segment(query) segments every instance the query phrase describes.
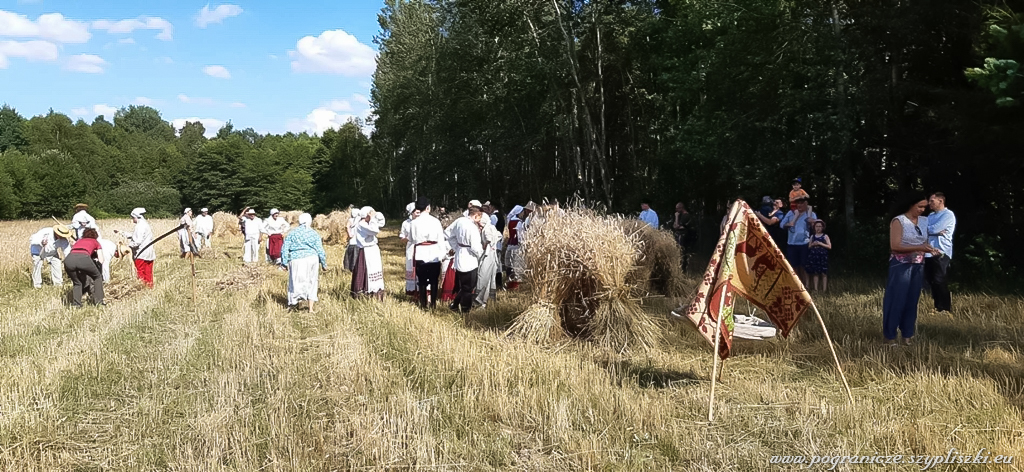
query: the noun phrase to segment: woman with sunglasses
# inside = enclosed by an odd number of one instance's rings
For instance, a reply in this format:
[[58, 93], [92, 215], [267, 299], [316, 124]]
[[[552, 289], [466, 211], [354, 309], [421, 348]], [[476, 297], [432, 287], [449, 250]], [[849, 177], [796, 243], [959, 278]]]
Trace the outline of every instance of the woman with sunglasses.
[[883, 304], [883, 335], [887, 345], [897, 346], [896, 335], [899, 330], [904, 345], [910, 345], [914, 335], [917, 316], [917, 307], [923, 281], [924, 254], [938, 252], [927, 241], [927, 217], [921, 216], [927, 208], [927, 195], [921, 193], [908, 196], [900, 199], [890, 225], [890, 248], [889, 269]]

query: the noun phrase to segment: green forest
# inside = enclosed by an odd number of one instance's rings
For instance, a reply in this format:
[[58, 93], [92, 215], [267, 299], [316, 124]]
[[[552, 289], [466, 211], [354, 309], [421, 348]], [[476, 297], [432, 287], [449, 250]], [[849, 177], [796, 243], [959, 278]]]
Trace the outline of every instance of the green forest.
[[705, 227], [701, 245], [709, 247], [727, 202], [740, 197], [755, 205], [763, 195], [786, 196], [790, 179], [800, 176], [837, 247], [836, 257], [850, 267], [884, 269], [887, 214], [896, 194], [911, 189], [944, 192], [959, 221], [956, 237], [958, 278], [1011, 274], [1024, 260], [1020, 247], [1024, 216], [1018, 208], [1024, 165], [1024, 1], [957, 2], [938, 0], [871, 2], [852, 0], [637, 0], [387, 0], [379, 16], [378, 61], [372, 84], [372, 134], [363, 134], [364, 123], [353, 122], [317, 137], [304, 134], [264, 135], [228, 124], [209, 140], [200, 122], [176, 130], [153, 108], [133, 105], [87, 123], [56, 112], [26, 118], [10, 107], [0, 108], [0, 219], [67, 216], [75, 202], [89, 202], [99, 215], [125, 215], [133, 206], [145, 206], [154, 214], [172, 215], [187, 206], [235, 212], [246, 206], [326, 211], [352, 204], [369, 204], [395, 215], [418, 194], [452, 206], [476, 197], [504, 203], [581, 198], [619, 212], [635, 213], [644, 198], [666, 219], [676, 201], [684, 201]]

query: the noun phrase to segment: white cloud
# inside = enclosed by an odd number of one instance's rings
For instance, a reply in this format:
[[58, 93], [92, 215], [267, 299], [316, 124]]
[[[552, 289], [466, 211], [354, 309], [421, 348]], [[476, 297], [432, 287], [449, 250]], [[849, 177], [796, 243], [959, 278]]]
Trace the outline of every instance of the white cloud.
[[88, 24], [84, 22], [69, 20], [59, 13], [52, 13], [39, 16], [35, 21], [31, 20], [26, 16], [7, 11], [0, 10], [0, 37], [40, 38], [61, 43], [85, 43], [90, 39], [91, 35], [88, 30]]
[[135, 19], [128, 19], [116, 21], [110, 20], [97, 20], [92, 22], [92, 28], [100, 30], [104, 30], [111, 34], [127, 34], [139, 29], [161, 30], [155, 38], [165, 41], [169, 41], [173, 39], [173, 25], [167, 20], [157, 17], [141, 16]]
[[347, 100], [331, 100], [325, 107], [336, 112], [349, 112], [353, 110], [352, 104]]
[[210, 76], [217, 78], [226, 79], [230, 79], [231, 75], [229, 71], [224, 67], [219, 65], [210, 65], [212, 66], [207, 66], [202, 69], [204, 73]]
[[74, 116], [83, 117], [96, 117], [101, 115], [105, 117], [108, 121], [112, 120], [118, 109], [106, 104], [96, 104], [91, 107], [91, 109], [87, 108], [75, 108], [70, 111]]
[[199, 122], [203, 124], [204, 128], [204, 135], [208, 138], [214, 137], [217, 133], [227, 122], [218, 119], [210, 118], [202, 118], [192, 117], [190, 118], [180, 118], [171, 120], [172, 125], [179, 133], [187, 122]]
[[243, 12], [241, 6], [229, 4], [219, 5], [215, 8], [212, 11], [207, 3], [200, 11], [195, 20], [195, 24], [201, 28], [206, 28], [209, 24], [220, 23], [227, 18], [237, 16]]
[[245, 108], [246, 106], [246, 104], [239, 102], [234, 102], [229, 105], [232, 108]]
[[49, 62], [56, 61], [59, 55], [59, 48], [54, 44], [47, 41], [39, 41], [37, 40], [20, 42], [16, 41], [0, 41], [0, 69], [6, 69], [9, 65], [9, 58], [18, 57], [35, 62], [44, 61]]
[[108, 119], [112, 119], [118, 110], [117, 108], [112, 107], [105, 104], [98, 104], [93, 106], [93, 111], [96, 116], [102, 115]]
[[146, 97], [141, 96], [137, 97], [133, 100], [133, 104], [137, 105], [146, 106], [151, 106], [155, 104], [156, 100]]
[[118, 40], [118, 43], [123, 44], [134, 44], [135, 42], [134, 38], [123, 38]]
[[269, 56], [268, 54], [269, 59], [273, 60], [277, 60], [278, 58], [278, 56], [274, 54], [270, 54]]
[[204, 97], [191, 97], [184, 94], [179, 94], [177, 97], [179, 101], [184, 103], [204, 105], [212, 105], [216, 102], [213, 99]]
[[294, 59], [291, 63], [292, 70], [296, 72], [315, 73], [328, 73], [349, 76], [368, 76], [374, 72], [376, 64], [376, 54], [370, 46], [359, 42], [356, 37], [340, 29], [325, 31], [318, 37], [306, 36], [299, 40], [294, 51], [289, 51], [289, 56]]
[[71, 71], [87, 73], [104, 73], [104, 67], [108, 63], [103, 59], [97, 55], [85, 54], [79, 54], [70, 57], [65, 64], [64, 69]]

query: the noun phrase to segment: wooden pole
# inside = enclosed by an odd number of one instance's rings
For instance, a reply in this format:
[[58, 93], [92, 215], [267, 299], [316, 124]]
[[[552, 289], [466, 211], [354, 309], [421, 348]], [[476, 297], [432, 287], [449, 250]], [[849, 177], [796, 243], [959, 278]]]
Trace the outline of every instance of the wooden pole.
[[851, 405], [854, 403], [853, 396], [846, 377], [841, 367], [838, 357], [827, 329], [824, 323], [821, 315], [812, 299], [812, 307], [822, 328], [827, 341], [838, 371], [841, 377]]
[[715, 320], [715, 340], [713, 356], [713, 369], [711, 383], [711, 389], [709, 402], [708, 421], [713, 421], [714, 402], [716, 390], [716, 382], [718, 375], [719, 350], [721, 341], [721, 319], [726, 297], [727, 285], [723, 283], [722, 288], [722, 293], [720, 301], [718, 316]]

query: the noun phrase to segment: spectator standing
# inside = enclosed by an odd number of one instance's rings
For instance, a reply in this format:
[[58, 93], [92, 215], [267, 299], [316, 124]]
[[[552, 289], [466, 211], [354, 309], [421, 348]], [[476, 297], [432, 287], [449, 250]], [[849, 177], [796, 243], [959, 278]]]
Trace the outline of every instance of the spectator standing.
[[807, 262], [808, 246], [810, 239], [811, 224], [817, 221], [816, 215], [808, 210], [808, 198], [800, 197], [796, 200], [797, 208], [788, 212], [779, 224], [788, 232], [786, 254], [786, 258], [797, 273], [804, 285], [809, 284], [805, 267]]
[[681, 267], [684, 272], [687, 270], [688, 264], [693, 251], [693, 246], [696, 240], [696, 231], [693, 227], [692, 220], [692, 215], [686, 210], [685, 206], [682, 202], [678, 202], [675, 207], [675, 211], [672, 221], [672, 228], [673, 234], [681, 252]]
[[809, 199], [809, 195], [806, 191], [802, 189], [802, 180], [799, 176], [791, 181], [791, 190], [789, 193], [790, 210], [796, 210], [797, 206], [797, 200], [801, 198]]
[[42, 288], [42, 268], [44, 261], [50, 265], [50, 278], [53, 286], [61, 286], [63, 282], [63, 267], [62, 260], [66, 255], [70, 246], [69, 239], [72, 233], [65, 225], [56, 225], [42, 229], [29, 238], [30, 250], [33, 262], [32, 282], [35, 288]]
[[951, 311], [951, 294], [949, 290], [947, 276], [953, 252], [953, 244], [952, 240], [956, 225], [956, 218], [953, 212], [945, 206], [946, 196], [941, 192], [935, 192], [928, 198], [928, 204], [932, 212], [928, 217], [928, 236], [929, 244], [938, 250], [939, 254], [935, 255], [929, 254], [925, 255], [924, 269], [925, 279], [929, 285], [934, 303], [934, 310], [939, 313]]
[[883, 336], [887, 345], [895, 346], [897, 331], [901, 333], [904, 345], [910, 345], [915, 332], [918, 304], [923, 281], [924, 253], [930, 253], [934, 256], [941, 253], [928, 243], [928, 217], [922, 216], [928, 204], [926, 197], [916, 194], [900, 200], [897, 207], [901, 212], [891, 219], [889, 234], [890, 246], [889, 269], [883, 304]]
[[823, 220], [818, 220], [813, 223], [814, 232], [811, 236], [808, 246], [808, 257], [806, 269], [811, 278], [813, 290], [817, 291], [819, 286], [819, 278], [821, 281], [821, 291], [827, 291], [828, 273], [828, 265], [829, 253], [832, 247], [830, 239], [825, 232], [826, 226]]
[[639, 219], [649, 225], [653, 228], [658, 229], [660, 223], [659, 218], [656, 212], [650, 208], [648, 201], [650, 199], [645, 199], [645, 201], [641, 203], [641, 208], [642, 210], [639, 215]]
[[780, 250], [785, 250], [787, 243], [787, 237], [786, 230], [782, 228], [781, 221], [784, 216], [782, 211], [783, 205], [782, 199], [776, 198], [766, 197], [770, 202], [770, 206], [762, 206], [762, 211], [755, 213], [770, 235]]

